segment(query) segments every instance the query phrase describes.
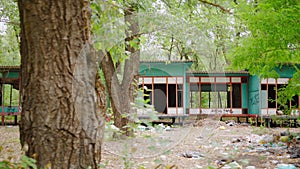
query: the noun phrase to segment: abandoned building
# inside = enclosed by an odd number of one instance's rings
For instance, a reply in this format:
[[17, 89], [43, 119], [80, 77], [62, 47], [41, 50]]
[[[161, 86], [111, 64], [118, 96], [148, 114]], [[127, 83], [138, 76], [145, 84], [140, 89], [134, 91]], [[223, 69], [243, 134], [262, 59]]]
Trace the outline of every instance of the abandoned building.
[[[140, 61], [139, 86], [143, 88], [145, 93], [144, 98], [149, 100], [149, 104], [153, 105], [154, 109], [162, 115], [169, 116], [210, 115], [216, 114], [238, 116], [249, 116], [253, 115], [260, 116], [276, 115], [277, 111], [283, 109], [277, 102], [277, 93], [280, 88], [286, 85], [296, 71], [293, 67], [286, 65], [276, 69], [280, 77], [276, 79], [271, 78], [265, 79], [261, 79], [256, 76], [251, 75], [246, 71], [226, 71], [218, 72], [196, 71], [189, 71], [193, 61]], [[20, 75], [19, 77], [20, 68], [15, 66], [0, 66], [1, 91], [0, 110], [3, 126], [5, 116], [16, 116], [21, 114], [20, 101], [12, 101], [13, 90], [20, 90]], [[292, 101], [287, 106], [294, 111], [299, 117], [300, 103], [299, 96], [294, 96]], [[6, 92], [8, 87], [10, 92]]]
[[[296, 70], [288, 65], [276, 69], [280, 76], [276, 79], [271, 78], [265, 79], [261, 79], [256, 76], [252, 76], [246, 71], [228, 71], [218, 72], [196, 71], [189, 71], [190, 66], [194, 63], [191, 61], [173, 61], [168, 63], [165, 61], [141, 61], [140, 66], [140, 71], [139, 86], [149, 90], [144, 91], [149, 95], [150, 100], [150, 104], [154, 105], [155, 110], [161, 113], [169, 115], [186, 115], [209, 114], [233, 114], [237, 115], [242, 114], [269, 115], [276, 115], [276, 111], [282, 109], [277, 102], [277, 93], [280, 88], [287, 84], [292, 77]], [[292, 101], [288, 104], [289, 108], [294, 109], [299, 112], [300, 101], [299, 96], [294, 96]]]

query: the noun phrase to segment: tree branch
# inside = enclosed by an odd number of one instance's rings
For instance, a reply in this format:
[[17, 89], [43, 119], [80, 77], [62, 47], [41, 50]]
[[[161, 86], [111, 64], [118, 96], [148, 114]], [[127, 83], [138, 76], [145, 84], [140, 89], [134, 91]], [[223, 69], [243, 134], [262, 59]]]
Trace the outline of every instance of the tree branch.
[[201, 2], [205, 4], [207, 4], [218, 8], [225, 13], [232, 14], [233, 14], [231, 11], [222, 6], [221, 5], [206, 1], [207, 0], [198, 0]]

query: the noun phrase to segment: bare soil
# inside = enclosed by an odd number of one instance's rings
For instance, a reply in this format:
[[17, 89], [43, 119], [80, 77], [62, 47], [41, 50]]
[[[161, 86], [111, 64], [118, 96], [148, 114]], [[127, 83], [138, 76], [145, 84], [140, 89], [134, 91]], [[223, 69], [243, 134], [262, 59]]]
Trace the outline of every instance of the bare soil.
[[[253, 166], [258, 169], [263, 168], [276, 168], [277, 164], [292, 164], [298, 167], [300, 158], [289, 158], [289, 154], [287, 154], [288, 148], [277, 148], [267, 151], [259, 151], [262, 146], [258, 141], [263, 135], [273, 135], [288, 130], [285, 128], [268, 128], [237, 124], [232, 126], [228, 126], [223, 122], [211, 119], [206, 119], [195, 125], [176, 126], [166, 130], [158, 127], [154, 130], [145, 130], [141, 128], [136, 131], [134, 138], [111, 139], [105, 139], [102, 148], [102, 161], [98, 168], [150, 168], [177, 168], [182, 169], [205, 168], [213, 167], [216, 168], [221, 168], [220, 161], [227, 163], [234, 161], [242, 167]], [[14, 162], [18, 161], [24, 153], [22, 152], [19, 139], [19, 130], [18, 126], [0, 126], [0, 161], [7, 160]], [[289, 132], [300, 133], [300, 128], [290, 128]], [[294, 147], [300, 147], [300, 144], [295, 144]]]

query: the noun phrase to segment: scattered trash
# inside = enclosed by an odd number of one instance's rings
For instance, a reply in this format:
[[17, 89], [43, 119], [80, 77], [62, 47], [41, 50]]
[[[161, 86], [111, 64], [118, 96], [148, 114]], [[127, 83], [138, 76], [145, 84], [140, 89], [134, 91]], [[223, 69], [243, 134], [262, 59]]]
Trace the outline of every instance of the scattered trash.
[[171, 127], [169, 126], [167, 126], [167, 128], [166, 126], [164, 130], [167, 131], [171, 131]]
[[287, 153], [291, 154], [290, 155], [290, 158], [300, 158], [300, 147], [293, 147], [289, 149]]
[[224, 130], [227, 128], [224, 126], [220, 126], [219, 129]]
[[225, 122], [227, 126], [234, 126], [235, 125], [235, 121], [234, 120], [230, 120]]
[[166, 161], [167, 157], [165, 155], [161, 155], [160, 158], [162, 161]]
[[200, 159], [198, 158], [206, 157], [204, 155], [198, 152], [185, 152], [187, 153], [182, 153], [180, 156], [187, 158]]
[[278, 164], [277, 167], [277, 169], [297, 169], [296, 166], [295, 166], [291, 164]]
[[233, 160], [230, 161], [226, 160], [222, 159], [224, 160], [217, 161], [217, 164], [219, 168], [224, 169], [242, 169], [242, 166], [235, 161]]
[[[297, 140], [299, 138], [298, 133], [290, 133], [288, 129], [287, 131], [279, 133], [267, 134], [261, 136], [259, 135], [253, 134], [246, 136], [242, 136], [234, 138], [230, 141], [226, 140], [223, 141], [224, 144], [223, 147], [230, 147], [236, 149], [241, 150], [246, 153], [256, 154], [260, 154], [264, 156], [268, 156], [268, 158], [271, 158], [269, 162], [265, 164], [266, 169], [267, 168], [274, 166], [279, 169], [295, 169], [299, 167], [297, 161], [299, 160], [295, 160], [296, 163], [284, 164], [279, 164], [281, 160], [277, 159], [289, 159], [300, 158], [300, 145], [299, 147], [300, 141], [298, 143]], [[225, 160], [221, 160], [217, 163], [220, 169], [229, 168], [229, 165], [233, 162], [229, 162]], [[255, 169], [255, 166], [249, 166], [245, 169]], [[230, 166], [230, 167], [234, 168], [238, 168], [238, 165], [234, 167]]]
[[282, 142], [286, 143], [289, 142], [290, 138], [289, 136], [281, 136], [279, 140]]
[[280, 133], [280, 136], [289, 136], [290, 134], [289, 130], [287, 130], [285, 131]]
[[274, 141], [274, 139], [272, 135], [263, 135], [261, 140], [258, 142], [262, 144], [270, 143]]
[[272, 160], [271, 162], [276, 165], [280, 162], [277, 160]]

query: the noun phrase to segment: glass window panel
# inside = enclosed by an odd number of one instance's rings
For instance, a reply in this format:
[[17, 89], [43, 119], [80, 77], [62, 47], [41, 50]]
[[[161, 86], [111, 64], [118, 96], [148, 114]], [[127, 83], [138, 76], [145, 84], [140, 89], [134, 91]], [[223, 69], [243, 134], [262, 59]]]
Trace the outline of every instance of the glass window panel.
[[179, 84], [183, 84], [183, 77], [177, 77], [177, 83]]
[[228, 77], [217, 77], [216, 80], [216, 82], [222, 82], [226, 83], [230, 82], [230, 78]]
[[267, 84], [267, 79], [261, 79], [261, 84]]
[[177, 84], [177, 90], [183, 90], [183, 85], [181, 84]]
[[276, 84], [276, 79], [272, 78], [269, 78], [268, 81], [269, 84]]
[[150, 76], [149, 78], [147, 77], [148, 78], [144, 77], [144, 84], [152, 84], [152, 78]]
[[199, 91], [191, 91], [190, 94], [190, 107], [193, 108], [200, 108], [200, 95]]
[[154, 79], [154, 83], [166, 83], [166, 77], [155, 77]]
[[190, 91], [199, 91], [199, 86], [200, 85], [196, 84], [191, 83], [190, 86]]
[[191, 79], [188, 81], [193, 82], [199, 82], [199, 77], [192, 77], [188, 78]]
[[241, 83], [241, 78], [239, 77], [232, 77], [231, 81], [234, 83]]
[[176, 77], [168, 77], [168, 83], [176, 84]]
[[205, 92], [214, 91], [215, 85], [213, 84], [201, 84], [201, 91]]
[[287, 84], [289, 80], [289, 78], [278, 78], [277, 80], [277, 84]]
[[211, 83], [215, 82], [215, 78], [213, 77], [201, 77], [201, 82], [210, 83]]

